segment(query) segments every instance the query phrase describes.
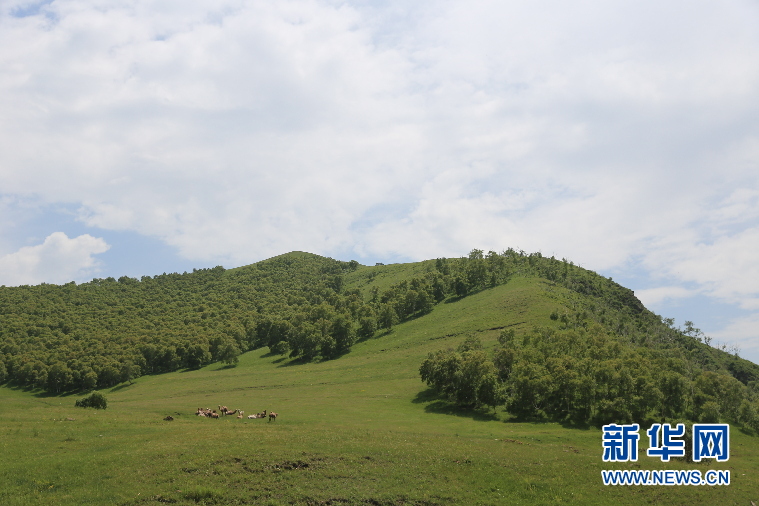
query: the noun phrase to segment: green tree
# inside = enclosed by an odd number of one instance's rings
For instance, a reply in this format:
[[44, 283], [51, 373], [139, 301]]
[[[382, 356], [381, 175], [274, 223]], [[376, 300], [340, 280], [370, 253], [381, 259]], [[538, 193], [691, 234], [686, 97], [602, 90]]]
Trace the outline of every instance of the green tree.
[[477, 396], [478, 402], [488, 406], [492, 407], [495, 412], [497, 406], [504, 404], [507, 398], [505, 390], [502, 383], [498, 379], [496, 375], [492, 372], [488, 372], [480, 378]]
[[360, 319], [357, 333], [359, 337], [366, 339], [372, 338], [377, 330], [377, 319], [373, 316], [365, 316]]
[[79, 399], [75, 402], [75, 407], [85, 407], [83, 408], [91, 407], [97, 409], [107, 409], [107, 401], [106, 396], [99, 392], [94, 392], [87, 397]]
[[384, 303], [380, 305], [378, 319], [378, 323], [380, 327], [390, 331], [394, 325], [398, 323], [398, 316], [394, 308], [390, 304]]
[[[185, 361], [188, 368], [193, 369], [198, 369], [211, 362], [212, 356], [209, 343], [203, 341], [188, 347], [186, 354]], [[227, 344], [233, 342], [229, 340], [224, 342]], [[170, 353], [168, 349], [166, 353]]]
[[356, 338], [356, 332], [354, 328], [353, 323], [349, 316], [341, 314], [334, 319], [332, 323], [331, 335], [335, 342], [335, 350], [337, 354], [344, 353], [348, 351], [355, 342]]
[[88, 391], [94, 390], [96, 388], [98, 380], [98, 375], [94, 371], [90, 370], [84, 374], [83, 378], [82, 383], [83, 390]]
[[427, 314], [431, 312], [434, 306], [434, 302], [433, 298], [425, 289], [417, 293], [416, 304], [417, 311], [421, 314]]
[[219, 358], [224, 364], [236, 366], [239, 361], [239, 357], [241, 353], [240, 349], [235, 341], [231, 340], [227, 340], [221, 345], [219, 353]]
[[128, 382], [133, 385], [134, 380], [140, 376], [141, 372], [140, 367], [130, 360], [127, 360], [122, 364], [120, 374], [120, 382]]
[[271, 352], [278, 355], [288, 355], [291, 350], [290, 346], [288, 342], [283, 340], [284, 341], [280, 341], [271, 348]]
[[689, 383], [686, 377], [676, 372], [670, 371], [664, 371], [659, 381], [660, 389], [662, 393], [661, 412], [661, 416], [669, 418], [678, 418], [684, 416], [689, 397]]
[[457, 296], [462, 297], [468, 293], [469, 289], [466, 282], [460, 277], [456, 276], [453, 282], [454, 291]]
[[61, 393], [70, 387], [73, 381], [73, 372], [62, 362], [58, 361], [52, 365], [48, 372], [47, 378], [48, 384], [48, 390], [57, 393]]

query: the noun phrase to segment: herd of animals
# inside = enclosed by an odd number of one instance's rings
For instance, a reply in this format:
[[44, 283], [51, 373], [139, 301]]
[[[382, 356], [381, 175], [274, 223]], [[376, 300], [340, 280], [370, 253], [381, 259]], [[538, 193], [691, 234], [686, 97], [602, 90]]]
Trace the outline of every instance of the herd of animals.
[[[234, 410], [230, 410], [225, 406], [219, 406], [218, 412], [209, 408], [198, 408], [195, 414], [199, 416], [207, 417], [217, 419], [221, 416], [227, 416], [236, 415], [237, 419], [244, 419], [244, 411], [236, 409]], [[247, 418], [250, 419], [269, 418], [269, 422], [276, 421], [278, 414], [274, 412], [269, 412], [267, 415], [267, 410], [259, 413], [248, 415]]]

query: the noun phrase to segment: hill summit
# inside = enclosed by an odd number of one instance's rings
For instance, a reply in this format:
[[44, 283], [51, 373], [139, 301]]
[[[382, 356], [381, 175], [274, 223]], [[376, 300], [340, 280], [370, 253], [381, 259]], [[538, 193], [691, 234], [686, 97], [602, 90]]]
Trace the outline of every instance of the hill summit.
[[[696, 419], [756, 420], [753, 396], [759, 377], [759, 366], [707, 345], [692, 324], [683, 330], [645, 308], [631, 290], [571, 262], [510, 249], [500, 253], [474, 250], [466, 257], [370, 267], [296, 251], [234, 269], [215, 268], [152, 276], [96, 279], [84, 284], [26, 286], [0, 289], [0, 381], [56, 394], [110, 387], [145, 375], [200, 367], [218, 361], [234, 367], [242, 353], [262, 347], [293, 362], [336, 359], [350, 352], [357, 341], [383, 338], [405, 321], [435, 321], [439, 305], [458, 304], [499, 287], [513, 289], [512, 306], [519, 309], [518, 317], [486, 304], [468, 308], [471, 322], [491, 322], [491, 327], [470, 326], [469, 333], [500, 329], [497, 348], [490, 357], [474, 341], [458, 350], [440, 351], [429, 356], [421, 375], [442, 396], [470, 406], [506, 404], [517, 415], [601, 422], [650, 416], [689, 417]], [[467, 383], [460, 379], [468, 373], [481, 379]]]

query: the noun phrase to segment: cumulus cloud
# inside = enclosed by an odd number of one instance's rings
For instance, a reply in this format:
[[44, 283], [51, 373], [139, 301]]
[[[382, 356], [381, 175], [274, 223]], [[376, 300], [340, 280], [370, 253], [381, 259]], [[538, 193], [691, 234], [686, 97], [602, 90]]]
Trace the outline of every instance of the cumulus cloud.
[[92, 256], [109, 250], [109, 245], [102, 239], [85, 234], [71, 239], [61, 232], [55, 232], [47, 237], [42, 244], [22, 248], [15, 252], [0, 257], [0, 283], [10, 287], [25, 284], [53, 283], [60, 284], [74, 280], [81, 281], [97, 271], [98, 263]]
[[756, 331], [759, 326], [759, 314], [755, 313], [750, 315], [732, 320], [727, 326], [717, 332], [713, 333], [713, 337], [717, 339], [718, 343], [712, 343], [718, 345], [723, 344], [730, 348], [737, 347], [739, 350], [739, 355], [747, 358], [755, 362], [759, 356], [759, 332]]
[[648, 307], [652, 307], [666, 300], [674, 300], [687, 298], [696, 295], [693, 290], [689, 290], [681, 286], [662, 286], [664, 287], [659, 287], [635, 291], [635, 294], [641, 302]]

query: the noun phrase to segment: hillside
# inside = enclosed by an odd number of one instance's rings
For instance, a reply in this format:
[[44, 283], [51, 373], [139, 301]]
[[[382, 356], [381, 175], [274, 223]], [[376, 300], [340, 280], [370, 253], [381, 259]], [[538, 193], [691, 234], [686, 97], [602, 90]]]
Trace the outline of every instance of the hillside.
[[[0, 464], [0, 504], [418, 504], [677, 503], [747, 503], [756, 499], [759, 444], [749, 425], [731, 432], [733, 483], [725, 487], [602, 487], [599, 470], [615, 467], [600, 461], [601, 430], [571, 421], [558, 425], [552, 413], [513, 413], [513, 405], [470, 407], [428, 388], [420, 378], [420, 366], [432, 353], [459, 348], [466, 339], [480, 338], [483, 356], [489, 359], [518, 339], [527, 365], [551, 359], [538, 336], [550, 336], [553, 351], [565, 336], [605, 336], [604, 350], [616, 350], [618, 358], [597, 357], [592, 364], [616, 359], [622, 370], [631, 356], [642, 356], [655, 368], [637, 368], [655, 379], [660, 358], [681, 361], [689, 387], [705, 389], [698, 381], [703, 375], [738, 389], [750, 408], [757, 366], [710, 347], [647, 311], [627, 288], [566, 262], [511, 251], [495, 257], [474, 253], [467, 258], [368, 267], [297, 252], [233, 270], [216, 269], [133, 280], [100, 280], [81, 285], [5, 288], [0, 291], [4, 362], [15, 372], [19, 357], [33, 358], [50, 369], [59, 361], [67, 366], [87, 362], [93, 368], [105, 356], [118, 365], [119, 350], [141, 369], [126, 381], [98, 387], [109, 399], [105, 412], [73, 407], [81, 389], [75, 386], [58, 393], [12, 377], [0, 391], [0, 430], [4, 454], [14, 456]], [[181, 358], [190, 345], [208, 346], [206, 362], [188, 368], [174, 360], [175, 370], [143, 371], [138, 356], [146, 360], [144, 343], [173, 350]], [[326, 358], [319, 338], [315, 354], [293, 353], [296, 340], [282, 354], [270, 351], [286, 338], [333, 336], [341, 314], [348, 322], [349, 348]], [[276, 421], [199, 418], [193, 414], [198, 406], [216, 408], [220, 404], [252, 413], [266, 409], [280, 413]], [[673, 467], [645, 457], [645, 469], [706, 469], [703, 464], [677, 462]], [[211, 362], [225, 340], [239, 349], [235, 360]], [[359, 335], [362, 318], [375, 318], [377, 327], [371, 334]], [[381, 324], [381, 310], [391, 306], [396, 316]], [[18, 353], [8, 352], [9, 335]], [[715, 402], [689, 396], [691, 403]], [[430, 305], [418, 293], [429, 290]], [[32, 355], [43, 348], [49, 355]]]
[[486, 289], [527, 278], [541, 280], [545, 289], [540, 300], [531, 300], [527, 318], [513, 329], [524, 333], [536, 326], [586, 328], [595, 322], [627, 345], [657, 349], [682, 349], [697, 368], [732, 374], [745, 385], [759, 379], [759, 366], [703, 344], [696, 328], [689, 336], [666, 320], [646, 310], [630, 290], [570, 262], [509, 250], [500, 255], [473, 250], [468, 258], [432, 260], [418, 263], [368, 267], [300, 252], [291, 253], [237, 269], [218, 268], [140, 278], [98, 279], [82, 284], [0, 287], [0, 382], [57, 393], [110, 387], [143, 375], [203, 366], [219, 360], [232, 365], [242, 352], [267, 346], [277, 353], [304, 360], [338, 357], [348, 352], [357, 339], [367, 339], [401, 321], [429, 313], [436, 304], [449, 303]]

